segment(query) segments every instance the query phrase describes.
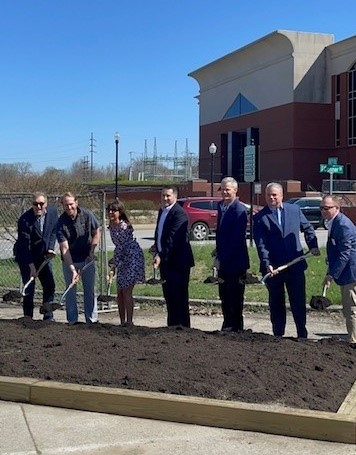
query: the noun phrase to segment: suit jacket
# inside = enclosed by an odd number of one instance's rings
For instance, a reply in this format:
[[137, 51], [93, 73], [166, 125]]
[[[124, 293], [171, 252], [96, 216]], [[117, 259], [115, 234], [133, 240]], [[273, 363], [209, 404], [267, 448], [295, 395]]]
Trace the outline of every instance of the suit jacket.
[[328, 271], [338, 285], [344, 285], [356, 282], [356, 228], [352, 221], [348, 217], [341, 213], [339, 213], [333, 220], [327, 243]]
[[32, 208], [25, 212], [18, 220], [18, 238], [16, 244], [16, 249], [15, 260], [20, 263], [27, 264], [33, 263], [46, 253], [49, 250], [55, 250], [56, 234], [56, 229], [58, 218], [57, 209], [53, 206], [48, 206], [42, 233], [41, 232], [36, 222], [36, 217]]
[[229, 207], [223, 215], [221, 207], [222, 203], [218, 203], [218, 212], [216, 238], [216, 249], [217, 257], [220, 263], [220, 271], [223, 273], [233, 273], [240, 272], [245, 273], [250, 266], [246, 240], [247, 217], [247, 213], [244, 205], [236, 199]]
[[[161, 265], [165, 268], [179, 269], [186, 268], [194, 267], [194, 258], [189, 240], [188, 223], [188, 218], [186, 213], [182, 207], [177, 203], [175, 203], [168, 213], [164, 223], [161, 238], [161, 244], [162, 250], [159, 254], [161, 261]], [[155, 245], [157, 250], [157, 244], [158, 226], [160, 218], [162, 214], [162, 209], [159, 209], [158, 218], [155, 233]]]
[[[300, 240], [299, 233], [303, 232], [307, 244], [309, 249], [318, 247], [317, 237], [313, 228], [298, 206], [288, 203], [283, 203], [282, 225], [279, 224], [272, 210], [267, 205], [253, 217], [253, 228], [254, 238], [260, 260], [260, 272], [265, 275], [268, 271], [268, 266], [272, 265], [274, 269], [304, 254]], [[307, 268], [307, 262], [304, 260], [292, 266], [296, 272], [298, 270], [302, 271]]]

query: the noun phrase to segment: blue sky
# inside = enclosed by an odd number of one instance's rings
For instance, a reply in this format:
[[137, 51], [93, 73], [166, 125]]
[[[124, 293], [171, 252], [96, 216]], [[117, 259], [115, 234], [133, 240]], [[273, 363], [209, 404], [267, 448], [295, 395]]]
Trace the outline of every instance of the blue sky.
[[337, 42], [356, 34], [355, 20], [356, 4], [354, 0], [343, 0], [338, 11], [338, 3], [330, 0], [264, 1], [246, 2], [235, 0], [1, 0], [0, 29], [0, 163], [30, 162], [33, 170], [39, 171], [49, 166], [65, 170], [75, 161], [89, 155], [91, 132], [96, 140], [94, 164], [99, 166], [112, 164], [115, 160], [114, 132], [120, 133], [120, 163], [128, 164], [131, 151], [134, 159], [142, 156], [146, 138], [149, 155], [153, 154], [153, 141], [156, 136], [158, 154], [173, 155], [176, 140], [179, 152], [184, 152], [186, 138], [191, 152], [198, 153], [198, 105], [195, 97], [199, 89], [197, 82], [186, 74], [277, 29], [333, 33]]

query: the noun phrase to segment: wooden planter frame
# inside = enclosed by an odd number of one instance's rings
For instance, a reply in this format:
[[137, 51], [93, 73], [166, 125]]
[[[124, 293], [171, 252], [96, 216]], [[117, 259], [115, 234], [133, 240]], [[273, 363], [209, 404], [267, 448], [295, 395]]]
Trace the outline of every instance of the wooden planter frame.
[[266, 405], [182, 396], [177, 395], [93, 386], [86, 386], [25, 378], [16, 378], [0, 376], [0, 399], [37, 405], [43, 405], [126, 416], [233, 429], [320, 440], [356, 444], [356, 381], [337, 413], [307, 410]]

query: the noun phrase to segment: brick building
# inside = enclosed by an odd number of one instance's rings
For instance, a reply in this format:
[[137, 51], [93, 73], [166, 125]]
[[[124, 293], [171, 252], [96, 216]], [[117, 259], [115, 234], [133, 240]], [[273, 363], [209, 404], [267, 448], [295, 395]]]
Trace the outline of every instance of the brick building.
[[278, 30], [188, 74], [198, 82], [200, 90], [198, 94], [200, 131], [199, 170], [200, 178], [210, 180], [212, 165], [209, 146], [213, 141], [218, 147], [214, 160], [214, 181], [219, 182], [223, 176], [231, 175], [241, 182], [244, 178], [244, 146], [256, 144], [259, 173], [256, 179], [261, 181], [282, 180], [301, 180], [303, 190], [312, 187], [320, 191], [322, 182], [329, 175], [319, 173], [319, 164], [328, 162], [328, 157], [336, 157], [339, 164], [344, 165], [344, 174], [339, 178], [356, 180], [356, 36], [334, 43], [334, 35]]

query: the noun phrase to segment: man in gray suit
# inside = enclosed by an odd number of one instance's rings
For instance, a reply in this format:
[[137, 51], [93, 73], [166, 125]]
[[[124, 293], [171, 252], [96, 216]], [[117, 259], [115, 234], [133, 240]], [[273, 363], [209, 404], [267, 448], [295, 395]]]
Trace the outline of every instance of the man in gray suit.
[[323, 198], [320, 206], [323, 218], [327, 221], [328, 234], [327, 249], [328, 267], [327, 274], [324, 280], [324, 286], [325, 284], [328, 288], [333, 280], [340, 286], [342, 299], [343, 313], [346, 320], [346, 324], [348, 335], [348, 340], [353, 348], [356, 348], [356, 228], [352, 221], [346, 216], [340, 212], [340, 202], [338, 198], [327, 194]]

